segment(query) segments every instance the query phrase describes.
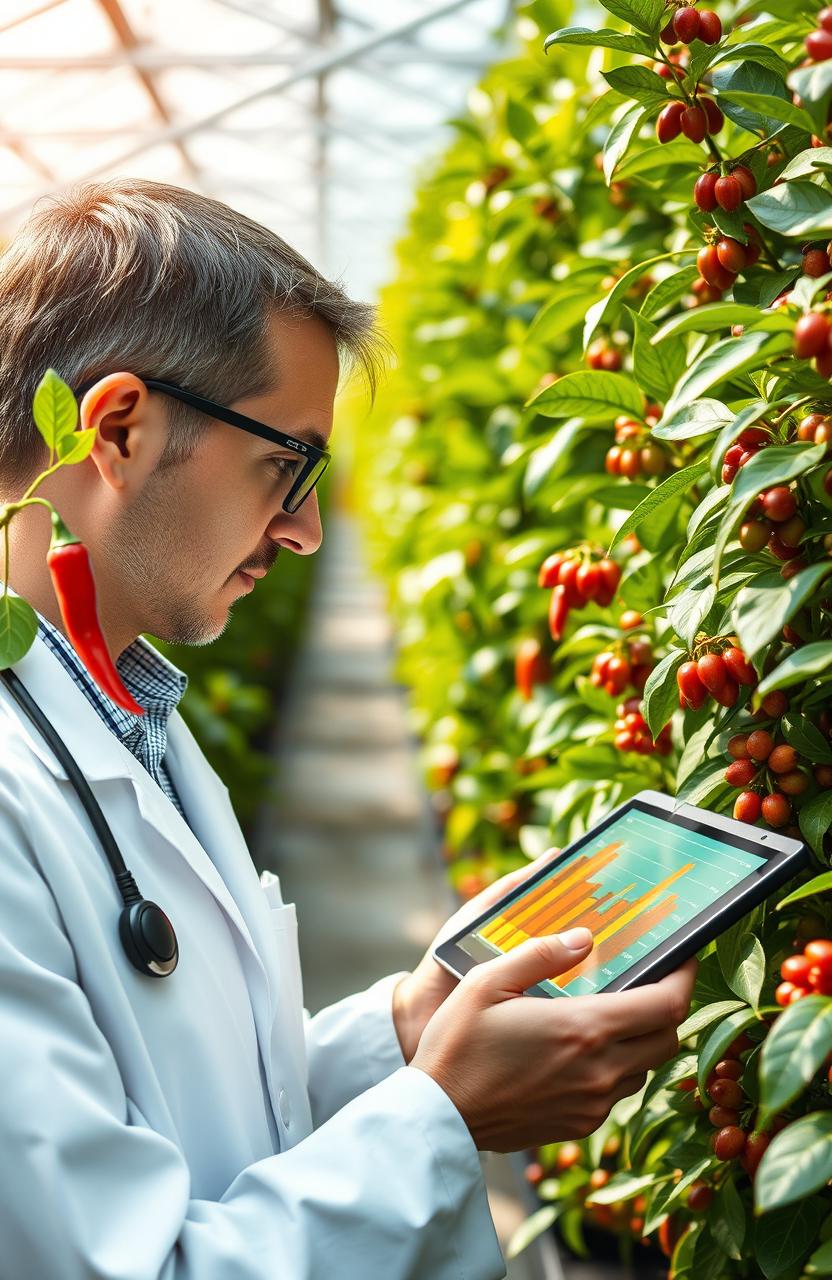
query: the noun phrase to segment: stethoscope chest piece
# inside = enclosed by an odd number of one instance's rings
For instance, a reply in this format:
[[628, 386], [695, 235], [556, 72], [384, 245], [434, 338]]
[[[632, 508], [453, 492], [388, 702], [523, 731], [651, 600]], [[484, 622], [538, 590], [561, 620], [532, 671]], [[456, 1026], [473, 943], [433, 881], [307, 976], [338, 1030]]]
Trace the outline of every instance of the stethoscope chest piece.
[[144, 899], [124, 907], [119, 918], [119, 933], [126, 955], [135, 968], [143, 974], [155, 977], [163, 977], [173, 972], [177, 965], [179, 956], [176, 934], [168, 917], [156, 903]]

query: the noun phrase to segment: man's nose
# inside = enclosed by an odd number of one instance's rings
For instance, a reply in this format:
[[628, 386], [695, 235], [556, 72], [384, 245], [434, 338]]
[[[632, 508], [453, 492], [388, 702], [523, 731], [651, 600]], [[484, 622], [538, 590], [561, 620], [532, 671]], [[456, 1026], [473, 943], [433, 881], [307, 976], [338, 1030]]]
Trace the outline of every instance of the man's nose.
[[322, 530], [317, 493], [314, 489], [295, 513], [288, 513], [281, 509], [272, 520], [267, 530], [268, 537], [278, 545], [301, 555], [309, 555], [318, 550], [322, 542]]

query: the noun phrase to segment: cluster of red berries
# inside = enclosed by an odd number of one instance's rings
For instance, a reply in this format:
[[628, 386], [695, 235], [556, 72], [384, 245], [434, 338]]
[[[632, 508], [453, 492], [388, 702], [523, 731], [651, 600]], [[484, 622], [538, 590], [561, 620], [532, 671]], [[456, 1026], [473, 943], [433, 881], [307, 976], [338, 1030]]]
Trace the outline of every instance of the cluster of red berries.
[[[701, 212], [712, 212], [718, 207], [727, 212], [732, 212], [738, 209], [743, 202], [757, 193], [757, 183], [751, 170], [746, 165], [736, 165], [726, 174], [721, 175], [709, 170], [701, 175], [694, 184], [693, 193], [694, 201]], [[750, 233], [749, 226], [743, 229]]]
[[728, 707], [733, 707], [738, 699], [740, 685], [752, 686], [757, 684], [757, 675], [748, 659], [741, 649], [735, 645], [730, 645], [721, 652], [708, 652], [698, 659], [683, 662], [677, 672], [677, 682], [680, 706], [684, 709], [700, 709], [709, 695], [719, 704]]
[[748, 462], [763, 447], [770, 442], [771, 437], [768, 431], [761, 427], [749, 427], [742, 431], [736, 442], [728, 448], [724, 456], [721, 474], [723, 484], [731, 484], [735, 478], [738, 470]]
[[523, 700], [531, 699], [535, 685], [546, 683], [551, 677], [551, 664], [549, 656], [544, 650], [539, 640], [534, 637], [527, 637], [521, 641], [515, 655], [515, 685]]
[[654, 62], [654, 69], [662, 78], [667, 79], [683, 80], [689, 65], [690, 55], [687, 49], [668, 51], [667, 61]]
[[586, 359], [588, 367], [596, 370], [619, 371], [622, 365], [622, 353], [614, 347], [604, 338], [598, 338], [588, 347]]
[[761, 250], [761, 243], [755, 230], [748, 224], [744, 224], [744, 229], [749, 238], [747, 244], [729, 236], [722, 236], [713, 242], [705, 245], [699, 251], [697, 257], [697, 267], [701, 278], [708, 284], [722, 292], [733, 286], [739, 274], [758, 260]]
[[706, 44], [717, 44], [722, 37], [722, 24], [718, 14], [713, 11], [705, 9], [698, 10], [689, 3], [678, 9], [660, 32], [660, 41], [671, 46], [676, 43], [690, 44], [695, 38]]
[[832, 268], [832, 241], [830, 241], [825, 248], [810, 244], [804, 245], [802, 249], [802, 273], [813, 278], [818, 278], [829, 273]]
[[592, 601], [604, 607], [611, 604], [617, 591], [621, 576], [621, 569], [617, 563], [605, 557], [594, 561], [589, 554], [573, 548], [569, 551], [551, 554], [540, 566], [537, 583], [542, 587], [552, 588], [548, 619], [551, 638], [556, 641], [561, 640], [570, 609], [582, 607]]
[[[591, 1199], [592, 1193], [607, 1185], [612, 1175], [609, 1168], [599, 1167], [591, 1170], [584, 1184], [576, 1190], [579, 1201], [591, 1200], [585, 1207], [585, 1212], [595, 1226], [618, 1233], [628, 1231], [638, 1238], [642, 1237], [647, 1201], [643, 1194], [630, 1201], [621, 1200], [606, 1204], [594, 1204]], [[553, 1160], [550, 1148], [538, 1149], [537, 1158], [526, 1166], [525, 1178], [533, 1186], [538, 1186], [550, 1172], [556, 1176], [576, 1167], [580, 1169], [585, 1154], [577, 1142], [564, 1142], [559, 1144]], [[602, 1159], [613, 1162], [621, 1149], [621, 1138], [616, 1134], [611, 1134], [603, 1145]]]
[[[709, 1102], [708, 1119], [716, 1131], [711, 1138], [712, 1149], [719, 1160], [726, 1161], [738, 1159], [745, 1172], [753, 1179], [763, 1155], [773, 1135], [763, 1131], [747, 1130], [740, 1125], [740, 1111], [746, 1102], [741, 1082], [744, 1066], [740, 1055], [753, 1047], [754, 1043], [746, 1033], [741, 1033], [726, 1050], [725, 1057], [716, 1064], [707, 1079], [706, 1086]], [[681, 1080], [678, 1087], [683, 1091], [694, 1094], [694, 1104], [703, 1110], [705, 1104], [697, 1090], [695, 1076]], [[776, 1117], [771, 1126], [774, 1133], [780, 1131], [789, 1122], [782, 1117]], [[694, 1204], [687, 1207], [702, 1209], [707, 1207], [706, 1203]]]
[[[827, 454], [832, 450], [832, 415], [827, 415], [817, 412], [812, 412], [802, 419], [797, 428], [796, 437], [800, 441], [817, 444], [823, 444], [827, 446]], [[825, 473], [823, 481], [825, 492], [832, 498], [832, 467]], [[832, 355], [832, 338], [830, 338], [830, 355]], [[832, 377], [832, 362], [829, 369]]]
[[626, 415], [620, 415], [615, 420], [615, 444], [606, 452], [605, 469], [610, 475], [621, 475], [632, 480], [640, 475], [655, 476], [663, 474], [667, 468], [668, 459], [663, 449], [657, 444], [649, 440], [649, 428], [659, 420], [661, 409], [659, 405], [650, 405], [646, 413], [644, 424]]
[[620, 696], [630, 684], [639, 693], [643, 691], [648, 677], [653, 668], [653, 656], [651, 644], [646, 638], [627, 639], [615, 650], [606, 650], [596, 656], [594, 660], [589, 680], [595, 687], [602, 688], [612, 696]]
[[655, 741], [641, 711], [641, 699], [636, 696], [627, 699], [616, 707], [617, 718], [614, 724], [615, 733], [614, 744], [617, 749], [624, 752], [632, 751], [644, 755], [655, 754], [668, 755], [672, 750], [672, 742], [669, 724], [664, 726]]
[[[784, 1007], [810, 994], [832, 995], [832, 939], [816, 939], [805, 944], [803, 952], [787, 957], [781, 965], [780, 975], [783, 980], [777, 988], [775, 994], [776, 1003]], [[832, 1067], [828, 1076], [832, 1082]]]
[[[792, 815], [791, 797], [800, 795], [808, 788], [810, 781], [794, 747], [787, 743], [776, 743], [771, 731], [760, 728], [745, 734], [741, 733], [733, 736], [728, 743], [728, 752], [732, 760], [725, 773], [725, 780], [733, 787], [742, 789], [734, 804], [733, 816], [739, 821], [754, 823], [761, 817], [771, 828], [781, 828], [788, 824]], [[769, 788], [764, 795], [758, 790], [745, 790], [752, 785]]]
[[766, 546], [779, 561], [790, 562], [798, 567], [784, 564], [783, 577], [791, 577], [801, 567], [805, 567], [805, 561], [797, 565], [800, 554], [800, 544], [806, 529], [805, 521], [797, 514], [797, 504], [794, 491], [787, 485], [778, 485], [764, 491], [756, 497], [748, 512], [749, 518], [740, 526], [739, 539], [742, 548], [752, 554], [758, 553]]
[[691, 141], [697, 143], [702, 142], [707, 134], [714, 134], [720, 131], [724, 123], [723, 113], [712, 99], [702, 96], [698, 96], [692, 106], [682, 100], [674, 99], [663, 108], [656, 120], [656, 134], [659, 142], [665, 144], [683, 134]]
[[799, 358], [814, 359], [817, 372], [823, 377], [832, 378], [832, 325], [828, 314], [819, 311], [808, 313], [799, 319], [795, 328], [795, 340], [794, 353]]
[[817, 17], [818, 27], [807, 35], [805, 39], [805, 44], [809, 58], [814, 62], [821, 62], [832, 58], [832, 7], [826, 7], [820, 11]]

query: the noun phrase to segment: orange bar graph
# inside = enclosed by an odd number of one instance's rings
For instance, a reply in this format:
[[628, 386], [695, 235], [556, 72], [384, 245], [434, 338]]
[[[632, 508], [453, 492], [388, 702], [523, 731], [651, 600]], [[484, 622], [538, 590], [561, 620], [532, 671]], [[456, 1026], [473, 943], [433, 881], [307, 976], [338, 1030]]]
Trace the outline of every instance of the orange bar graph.
[[677, 895], [671, 894], [668, 898], [650, 908], [640, 916], [630, 922], [619, 934], [608, 937], [606, 941], [595, 947], [589, 956], [571, 969], [553, 979], [554, 984], [562, 988], [583, 973], [596, 971], [627, 949], [632, 942], [637, 941], [674, 911], [678, 901]]
[[481, 936], [496, 946], [501, 947], [512, 934], [512, 928], [521, 928], [525, 933], [536, 915], [554, 905], [556, 899], [564, 905], [575, 900], [575, 891], [585, 892], [588, 887], [600, 887], [591, 883], [589, 878], [614, 861], [622, 842], [614, 842], [589, 858], [582, 858], [568, 870], [557, 874], [529, 894], [522, 897], [481, 931]]
[[[557, 915], [555, 923], [549, 932], [554, 932], [584, 914], [593, 904], [594, 898], [589, 894], [580, 899], [568, 910]], [[503, 950], [509, 950], [530, 936], [542, 936], [543, 930], [539, 928], [535, 928], [532, 935], [522, 930], [516, 930], [507, 942], [503, 944]], [[586, 895], [588, 886], [582, 886], [582, 892]]]

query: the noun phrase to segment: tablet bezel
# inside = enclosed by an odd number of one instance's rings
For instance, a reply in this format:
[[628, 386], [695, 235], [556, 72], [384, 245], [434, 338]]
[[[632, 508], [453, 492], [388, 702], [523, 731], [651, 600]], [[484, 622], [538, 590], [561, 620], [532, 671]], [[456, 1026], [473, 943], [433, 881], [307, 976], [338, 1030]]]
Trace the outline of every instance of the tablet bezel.
[[[646, 789], [610, 812], [603, 820], [562, 850], [519, 886], [433, 950], [434, 958], [453, 975], [460, 977], [481, 963], [457, 945], [460, 941], [547, 876], [559, 863], [572, 856], [624, 814], [634, 809], [651, 814], [671, 823], [721, 840], [765, 859], [764, 864], [733, 888], [717, 903], [705, 909], [638, 962], [593, 994], [616, 992], [659, 979], [669, 973], [728, 928], [810, 862], [807, 844], [772, 831], [753, 828], [730, 817], [677, 801], [662, 793]], [[528, 993], [546, 998], [571, 997], [569, 992], [556, 992], [536, 985]]]

